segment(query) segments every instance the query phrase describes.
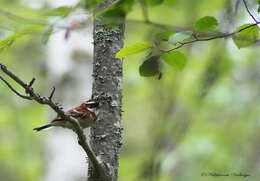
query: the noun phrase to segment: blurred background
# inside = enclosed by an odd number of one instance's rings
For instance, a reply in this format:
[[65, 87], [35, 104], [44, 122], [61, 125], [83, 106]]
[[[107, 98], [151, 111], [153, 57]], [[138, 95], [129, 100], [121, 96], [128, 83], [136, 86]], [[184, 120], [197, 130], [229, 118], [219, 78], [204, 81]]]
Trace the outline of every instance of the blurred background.
[[[238, 49], [230, 38], [203, 42], [198, 42], [180, 49], [188, 58], [188, 63], [184, 70], [180, 71], [164, 66], [164, 71], [160, 80], [156, 77], [147, 78], [139, 76], [139, 68], [146, 54], [143, 53], [124, 59], [123, 104], [123, 115], [122, 124], [124, 128], [123, 143], [120, 156], [119, 181], [147, 180], [166, 181], [215, 180], [219, 177], [203, 176], [203, 173], [236, 174], [249, 174], [247, 180], [258, 181], [260, 177], [260, 113], [260, 66], [259, 59], [260, 53], [257, 45], [242, 49]], [[87, 160], [81, 148], [77, 144], [76, 136], [69, 131], [57, 128], [40, 133], [35, 133], [32, 129], [47, 122], [56, 115], [49, 108], [30, 101], [23, 100], [12, 93], [4, 84], [0, 81], [0, 175], [2, 181], [82, 181], [87, 174]], [[71, 32], [68, 39], [65, 38], [66, 30], [62, 29], [53, 32], [47, 44], [42, 42], [40, 35], [34, 32], [30, 35], [19, 38], [11, 47], [0, 54], [0, 60], [24, 80], [29, 82], [32, 77], [36, 77], [35, 90], [44, 95], [48, 95], [53, 85], [56, 87], [55, 100], [63, 104], [65, 109], [76, 105], [91, 96], [92, 68], [92, 29], [91, 24], [86, 28]], [[188, 28], [198, 19], [207, 15], [216, 17], [220, 23], [219, 28], [222, 32], [232, 32], [240, 25], [253, 22], [248, 15], [241, 1], [233, 0], [164, 0], [163, 4], [156, 6], [149, 6], [148, 10], [151, 21], [160, 23]], [[67, 25], [79, 18], [84, 19], [89, 14], [78, 11], [65, 18], [50, 18], [44, 15], [44, 10], [66, 5], [74, 5], [77, 1], [68, 0], [58, 3], [51, 0], [0, 0], [0, 40], [32, 23], [27, 20], [34, 20], [38, 23], [47, 23], [58, 22], [62, 25]], [[140, 23], [126, 22], [125, 45], [129, 45], [137, 42], [152, 41], [161, 29]], [[143, 20], [141, 4], [136, 3], [127, 18]], [[241, 180], [245, 177], [230, 176], [220, 178], [224, 181]], [[251, 9], [257, 18], [257, 10]]]

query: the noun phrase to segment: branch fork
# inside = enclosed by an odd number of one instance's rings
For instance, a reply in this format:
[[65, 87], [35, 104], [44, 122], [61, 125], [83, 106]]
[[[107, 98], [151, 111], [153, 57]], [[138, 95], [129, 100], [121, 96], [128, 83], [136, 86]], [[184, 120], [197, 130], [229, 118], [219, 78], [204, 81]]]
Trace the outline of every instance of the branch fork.
[[18, 84], [25, 90], [26, 96], [18, 92], [5, 78], [0, 75], [0, 80], [2, 80], [8, 87], [8, 88], [18, 96], [24, 99], [29, 100], [33, 100], [40, 104], [44, 104], [47, 105], [53, 109], [58, 115], [59, 116], [65, 120], [71, 122], [74, 128], [74, 132], [77, 134], [78, 140], [79, 145], [83, 148], [89, 159], [93, 165], [97, 174], [102, 180], [106, 180], [105, 179], [104, 163], [97, 159], [96, 155], [94, 153], [89, 145], [88, 145], [86, 136], [85, 135], [82, 127], [81, 127], [76, 119], [70, 116], [66, 115], [61, 106], [59, 103], [54, 103], [53, 100], [52, 101], [55, 91], [55, 87], [53, 87], [49, 97], [43, 97], [39, 95], [41, 94], [36, 93], [32, 87], [36, 79], [32, 77], [32, 79], [28, 84], [23, 81], [17, 76], [12, 72], [8, 70], [6, 66], [0, 62], [0, 68], [2, 72], [8, 76]]

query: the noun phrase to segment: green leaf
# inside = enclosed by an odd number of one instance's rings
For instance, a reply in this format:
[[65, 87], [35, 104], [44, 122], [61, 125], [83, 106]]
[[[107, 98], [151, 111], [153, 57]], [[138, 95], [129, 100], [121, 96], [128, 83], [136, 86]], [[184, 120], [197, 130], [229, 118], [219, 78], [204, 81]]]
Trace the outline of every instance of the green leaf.
[[44, 14], [48, 16], [56, 16], [65, 17], [69, 15], [72, 10], [72, 8], [70, 7], [65, 6], [61, 7], [52, 9], [49, 11], [48, 11], [45, 13]]
[[125, 18], [126, 14], [123, 10], [116, 8], [109, 10], [105, 12], [104, 12], [100, 18], [102, 22], [102, 23], [106, 24], [107, 27], [112, 28], [117, 28], [120, 23], [121, 25], [121, 20]]
[[38, 19], [24, 17], [19, 15], [14, 14], [6, 10], [4, 10], [0, 8], [0, 15], [2, 15], [7, 18], [15, 22], [24, 24], [35, 25], [44, 25], [48, 22], [47, 21], [43, 19], [40, 19], [36, 18]]
[[187, 39], [191, 37], [192, 36], [192, 32], [190, 31], [182, 31], [184, 32], [180, 32], [176, 33], [169, 37], [169, 38], [168, 42], [174, 45], [175, 45], [179, 42], [183, 42], [182, 41]]
[[108, 11], [107, 11], [102, 15], [104, 19], [105, 18], [111, 18], [109, 19], [114, 18], [118, 18], [116, 19], [124, 18], [126, 15], [124, 11], [120, 9], [112, 9]]
[[211, 16], [206, 16], [196, 21], [196, 24], [195, 22], [194, 26], [197, 31], [201, 31], [202, 32], [214, 30], [218, 25], [218, 23], [217, 19]]
[[132, 11], [133, 7], [135, 3], [135, 0], [127, 0], [123, 1], [123, 0], [119, 2], [116, 6], [118, 8], [124, 11], [126, 14]]
[[146, 77], [154, 76], [160, 73], [159, 68], [159, 60], [158, 60], [160, 56], [155, 56], [151, 57], [144, 61], [142, 64], [139, 68], [139, 72], [141, 76]]
[[251, 25], [252, 24], [245, 24], [237, 28], [238, 33], [234, 34], [232, 38], [235, 44], [238, 48], [241, 48], [249, 46], [255, 44], [257, 39], [259, 36], [259, 30], [258, 26], [252, 26], [246, 29], [243, 28], [245, 28]]
[[165, 53], [162, 55], [162, 59], [169, 65], [180, 70], [181, 70], [185, 67], [187, 63], [187, 59], [185, 55], [178, 51], [173, 51]]
[[169, 37], [173, 35], [175, 32], [171, 31], [166, 31], [168, 30], [160, 32], [155, 35], [156, 39], [159, 40], [168, 41]]
[[20, 33], [13, 33], [15, 34], [11, 35], [6, 38], [2, 40], [0, 40], [0, 53], [4, 52], [3, 51], [8, 49], [13, 44], [16, 39], [22, 36]]
[[22, 37], [20, 36], [28, 35], [37, 34], [42, 32], [42, 26], [34, 25], [30, 26], [28, 26], [22, 30], [13, 34], [2, 40], [0, 40], [0, 53], [1, 53], [5, 50], [9, 48], [13, 44], [16, 39]]
[[44, 44], [46, 44], [48, 41], [50, 37], [53, 32], [54, 31], [53, 26], [50, 26], [46, 28], [46, 29], [41, 36], [41, 42]]
[[30, 25], [32, 26], [28, 26], [19, 32], [21, 33], [19, 34], [29, 34], [29, 35], [42, 33], [44, 27], [37, 25]]
[[162, 4], [164, 0], [146, 0], [147, 4], [151, 6], [154, 6]]
[[102, 8], [96, 12], [94, 16], [95, 18], [99, 17], [104, 24], [106, 24], [107, 27], [112, 28], [117, 28], [118, 24], [121, 24], [126, 15], [132, 10], [132, 6], [134, 5], [134, 0], [129, 0], [125, 1], [118, 1], [106, 8]]
[[99, 5], [102, 1], [103, 0], [85, 0], [84, 3], [85, 3], [85, 7], [87, 10], [92, 9]]
[[148, 49], [152, 47], [152, 44], [149, 42], [139, 42], [141, 43], [132, 44], [134, 45], [127, 46], [122, 49], [116, 54], [115, 58], [124, 58], [131, 55], [139, 53]]
[[60, 7], [55, 9], [58, 16], [65, 17], [69, 15], [72, 9], [73, 8], [69, 7], [63, 6], [64, 7]]
[[123, 1], [119, 1], [106, 8], [102, 8], [98, 10], [97, 11], [94, 16], [94, 17], [98, 17], [102, 16], [107, 17], [113, 17], [117, 14], [121, 15], [120, 16], [114, 18], [119, 18], [119, 19], [126, 16], [128, 13], [132, 11], [132, 8], [134, 4], [134, 0], [127, 0]]
[[260, 13], [260, 0], [258, 0], [258, 13]]

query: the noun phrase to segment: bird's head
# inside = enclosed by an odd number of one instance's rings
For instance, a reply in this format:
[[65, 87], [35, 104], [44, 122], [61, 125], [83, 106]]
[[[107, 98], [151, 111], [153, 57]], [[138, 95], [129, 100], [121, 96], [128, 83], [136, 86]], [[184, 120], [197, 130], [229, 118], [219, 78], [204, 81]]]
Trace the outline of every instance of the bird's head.
[[87, 107], [87, 108], [92, 109], [97, 109], [101, 106], [100, 102], [96, 100], [91, 99], [85, 102], [85, 103]]
[[102, 98], [96, 97], [98, 98], [93, 98], [89, 100], [85, 101], [85, 105], [86, 105], [88, 109], [94, 112], [99, 112], [100, 108], [106, 104], [110, 102], [110, 100], [106, 98]]

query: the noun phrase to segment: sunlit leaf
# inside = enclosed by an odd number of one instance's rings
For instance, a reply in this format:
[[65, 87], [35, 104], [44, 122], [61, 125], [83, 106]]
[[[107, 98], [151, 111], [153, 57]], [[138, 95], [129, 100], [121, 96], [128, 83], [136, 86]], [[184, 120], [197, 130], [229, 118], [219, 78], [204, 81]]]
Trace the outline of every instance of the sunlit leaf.
[[173, 51], [165, 53], [162, 55], [162, 59], [169, 65], [180, 70], [181, 70], [185, 67], [187, 63], [187, 59], [185, 55], [178, 51]]
[[56, 8], [56, 11], [59, 17], [60, 16], [64, 17], [68, 16], [72, 9], [71, 7], [67, 7], [63, 6], [63, 7]]
[[201, 31], [201, 32], [214, 30], [218, 25], [218, 23], [217, 19], [211, 16], [206, 16], [202, 18], [197, 21], [196, 22], [194, 25], [194, 26], [197, 31]]
[[141, 76], [146, 77], [154, 76], [160, 73], [159, 66], [159, 62], [158, 60], [160, 56], [155, 56], [151, 57], [143, 62], [143, 63], [139, 68], [139, 72]]
[[20, 36], [28, 35], [37, 34], [41, 33], [43, 28], [41, 27], [43, 26], [33, 25], [31, 26], [29, 26], [22, 30], [18, 32], [13, 34], [2, 40], [0, 40], [0, 53], [9, 48], [13, 44], [16, 39], [22, 37]]
[[15, 14], [6, 10], [0, 9], [0, 15], [2, 15], [7, 18], [15, 22], [21, 23], [23, 24], [38, 25], [44, 25], [46, 24], [46, 20], [42, 19], [34, 19], [27, 17], [25, 17], [18, 15]]
[[37, 25], [30, 25], [32, 26], [28, 26], [19, 32], [22, 34], [30, 34], [28, 35], [35, 34], [39, 34], [43, 32], [44, 27]]
[[182, 31], [184, 32], [180, 32], [176, 33], [169, 37], [168, 42], [174, 45], [178, 43], [178, 42], [182, 42], [184, 40], [188, 39], [192, 36], [192, 32], [190, 31]]
[[149, 42], [139, 42], [141, 43], [132, 44], [134, 45], [127, 46], [122, 49], [116, 54], [115, 58], [122, 58], [135, 54], [139, 53], [148, 49], [152, 47], [152, 44]]
[[[233, 35], [233, 40], [235, 44], [238, 48], [241, 48], [249, 46], [255, 44], [257, 39], [259, 36], [259, 30], [258, 26], [252, 26], [248, 28], [245, 27], [251, 26], [249, 25], [251, 24], [245, 24], [236, 29], [238, 30], [236, 31], [240, 31], [240, 32]], [[245, 28], [246, 28], [247, 29], [243, 29]]]
[[0, 40], [0, 53], [4, 52], [3, 51], [8, 49], [14, 42], [17, 38], [21, 37], [21, 34], [19, 33], [13, 33], [15, 34], [11, 35], [6, 38], [2, 40]]

